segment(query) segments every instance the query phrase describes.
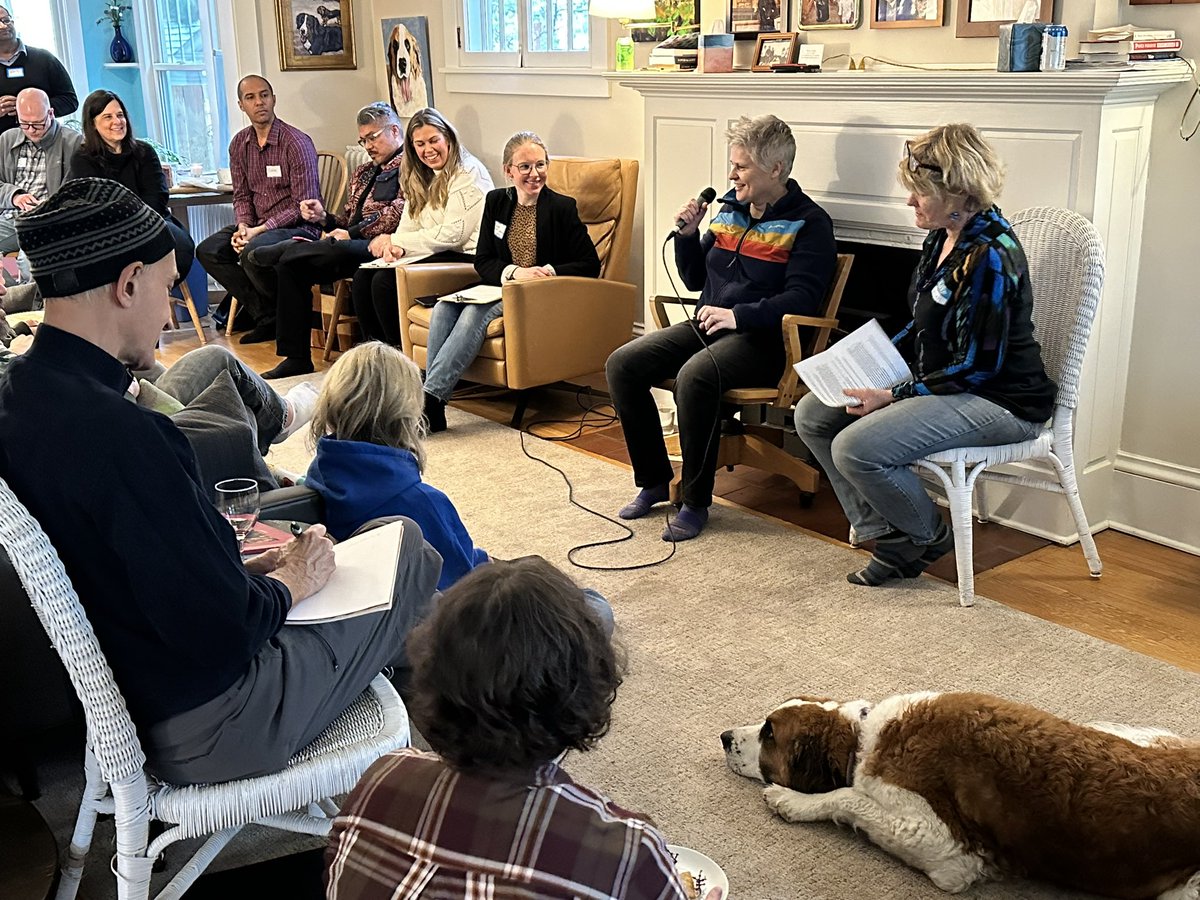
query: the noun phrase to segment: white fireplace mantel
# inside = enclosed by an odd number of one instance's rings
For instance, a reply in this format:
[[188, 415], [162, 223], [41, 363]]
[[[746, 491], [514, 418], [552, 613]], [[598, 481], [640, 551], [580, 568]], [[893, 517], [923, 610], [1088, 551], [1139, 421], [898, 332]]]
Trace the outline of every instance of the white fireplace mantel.
[[[1005, 162], [1008, 178], [999, 205], [1010, 212], [1039, 204], [1073, 209], [1095, 222], [1106, 245], [1106, 286], [1086, 361], [1076, 427], [1076, 456], [1084, 502], [1094, 529], [1107, 527], [1117, 461], [1136, 289], [1154, 104], [1159, 94], [1189, 78], [1183, 62], [1131, 69], [1037, 73], [1000, 73], [992, 71], [847, 71], [785, 75], [758, 73], [705, 74], [670, 72], [607, 73], [605, 78], [644, 96], [647, 293], [673, 293], [659, 250], [679, 207], [706, 185], [727, 186], [725, 129], [737, 116], [773, 113], [790, 124], [799, 147], [792, 175], [832, 216], [839, 239], [918, 247], [924, 234], [916, 229], [895, 173], [904, 142], [941, 123], [967, 120], [981, 129]], [[1019, 488], [988, 491], [995, 518], [1061, 542], [1073, 538], [1073, 526], [1059, 498]]]

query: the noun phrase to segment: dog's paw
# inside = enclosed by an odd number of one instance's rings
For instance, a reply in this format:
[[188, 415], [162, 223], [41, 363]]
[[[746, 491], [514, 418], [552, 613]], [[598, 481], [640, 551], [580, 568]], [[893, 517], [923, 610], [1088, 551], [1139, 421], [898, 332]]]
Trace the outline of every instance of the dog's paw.
[[778, 785], [769, 785], [763, 792], [764, 799], [769, 808], [786, 821], [794, 823], [816, 821], [821, 818], [812, 795], [803, 794], [786, 787]]

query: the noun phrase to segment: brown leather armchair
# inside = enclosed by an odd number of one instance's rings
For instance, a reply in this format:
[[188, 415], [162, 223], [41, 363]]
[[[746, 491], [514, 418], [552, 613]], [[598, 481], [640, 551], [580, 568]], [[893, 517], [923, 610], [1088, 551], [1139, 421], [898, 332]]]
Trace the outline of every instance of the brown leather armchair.
[[[559, 277], [543, 281], [504, 284], [503, 289], [504, 314], [489, 325], [483, 346], [463, 376], [466, 380], [521, 391], [602, 371], [609, 354], [631, 338], [637, 305], [637, 286], [623, 281], [627, 277], [639, 165], [636, 160], [553, 157], [546, 182], [553, 190], [575, 198], [581, 219], [587, 227], [601, 261], [601, 278]], [[445, 295], [480, 281], [470, 264], [422, 264], [396, 268], [403, 352], [424, 369], [431, 309], [420, 305], [415, 299]], [[518, 426], [524, 414], [525, 398], [522, 394], [511, 424]]]

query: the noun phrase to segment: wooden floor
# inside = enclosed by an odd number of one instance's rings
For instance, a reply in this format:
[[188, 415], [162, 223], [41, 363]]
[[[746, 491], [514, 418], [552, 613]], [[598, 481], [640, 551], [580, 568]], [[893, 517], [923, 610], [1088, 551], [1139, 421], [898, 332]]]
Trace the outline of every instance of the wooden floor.
[[[1033, 615], [1200, 673], [1200, 558], [1109, 529], [1095, 538], [1105, 567], [1102, 579], [1090, 578], [1080, 548], [1050, 545], [1001, 526], [988, 526], [1001, 532], [991, 543], [1004, 551], [1004, 560], [976, 574], [977, 593]], [[532, 392], [525, 421], [560, 419], [565, 421], [541, 427], [538, 433], [562, 437], [574, 431], [583, 406], [591, 406], [597, 399], [548, 389]], [[783, 507], [792, 505], [759, 484], [733, 485], [727, 497], [751, 508], [797, 522]], [[489, 391], [486, 398], [455, 399], [455, 406], [496, 421], [508, 423], [516, 404], [512, 395]], [[277, 363], [273, 344], [240, 345], [217, 338], [259, 372]], [[194, 331], [188, 326], [164, 337], [160, 359], [167, 365], [198, 344]], [[609, 428], [585, 447], [591, 452], [620, 433]], [[952, 579], [953, 567], [947, 559], [934, 573]], [[599, 376], [590, 386], [603, 390], [603, 379]], [[313, 352], [318, 370], [326, 367]], [[986, 561], [977, 560], [977, 570], [984, 568]]]

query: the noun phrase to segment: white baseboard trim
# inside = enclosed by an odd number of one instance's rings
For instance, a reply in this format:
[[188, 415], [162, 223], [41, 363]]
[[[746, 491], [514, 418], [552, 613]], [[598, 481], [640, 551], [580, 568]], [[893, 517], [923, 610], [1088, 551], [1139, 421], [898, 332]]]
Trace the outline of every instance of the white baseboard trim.
[[1122, 451], [1117, 454], [1114, 464], [1115, 471], [1122, 472], [1194, 490], [1200, 490], [1200, 469], [1154, 458]]
[[[1114, 529], [1195, 555], [1200, 554], [1200, 490], [1174, 480], [1170, 481], [1131, 472], [1123, 467], [1114, 472], [1109, 520]], [[1169, 471], [1184, 468], [1175, 466], [1153, 466], [1154, 471]]]

